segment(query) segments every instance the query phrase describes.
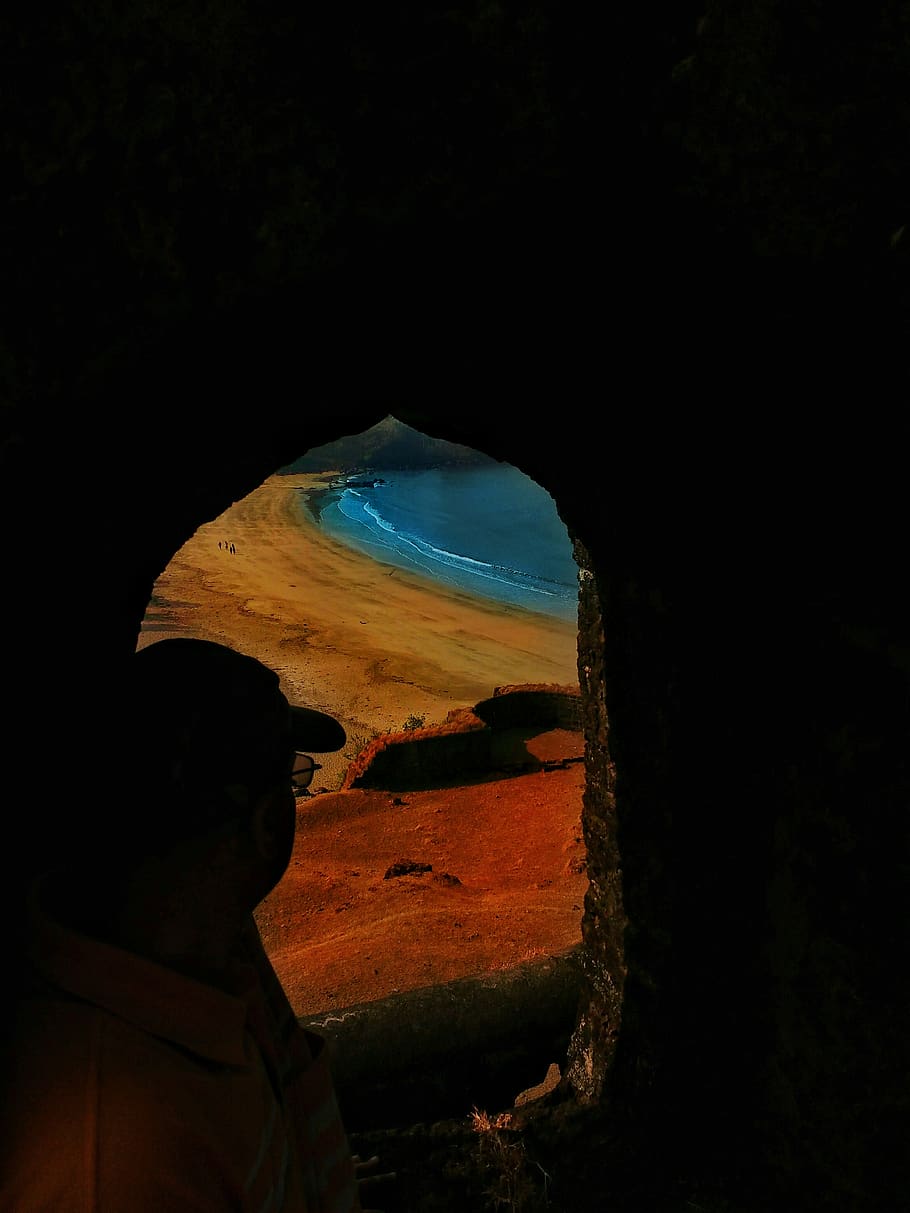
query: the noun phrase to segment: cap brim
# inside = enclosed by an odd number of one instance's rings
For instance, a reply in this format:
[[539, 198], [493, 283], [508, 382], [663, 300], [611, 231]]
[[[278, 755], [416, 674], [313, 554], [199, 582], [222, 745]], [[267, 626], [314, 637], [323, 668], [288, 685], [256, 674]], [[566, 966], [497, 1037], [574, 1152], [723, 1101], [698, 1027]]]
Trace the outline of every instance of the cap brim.
[[296, 750], [321, 752], [332, 752], [340, 750], [346, 743], [347, 739], [345, 730], [335, 718], [316, 710], [291, 705], [290, 709], [292, 744]]

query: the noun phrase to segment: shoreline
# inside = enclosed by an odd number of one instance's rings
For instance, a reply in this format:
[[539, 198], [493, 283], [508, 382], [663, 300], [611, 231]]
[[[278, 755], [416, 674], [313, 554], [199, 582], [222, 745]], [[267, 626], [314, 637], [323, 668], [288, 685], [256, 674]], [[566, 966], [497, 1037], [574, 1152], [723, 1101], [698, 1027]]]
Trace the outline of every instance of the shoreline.
[[[337, 541], [367, 557], [409, 573], [438, 592], [466, 593], [470, 598], [553, 617], [577, 625], [578, 595], [578, 568], [571, 559], [571, 574], [554, 566], [541, 573], [527, 572], [528, 553], [522, 551], [520, 535], [512, 535], [513, 549], [503, 564], [501, 556], [478, 556], [470, 546], [483, 533], [486, 521], [475, 513], [471, 502], [460, 500], [458, 488], [452, 489], [448, 506], [467, 510], [472, 536], [450, 534], [443, 539], [427, 537], [414, 519], [385, 524], [387, 504], [395, 517], [401, 509], [403, 488], [398, 474], [389, 471], [390, 480], [376, 479], [355, 482], [357, 488], [378, 484], [385, 486], [377, 497], [354, 504], [352, 512], [342, 506], [347, 493], [337, 478], [302, 492], [302, 498], [311, 517]], [[412, 474], [420, 481], [438, 471], [444, 476], [446, 469], [420, 469], [400, 473], [405, 485]], [[435, 489], [439, 498], [450, 496], [449, 488]], [[533, 531], [525, 517], [521, 530], [526, 534]], [[435, 495], [430, 509], [439, 509]], [[423, 490], [415, 488], [419, 500]]]
[[276, 670], [289, 701], [313, 706], [337, 716], [348, 732], [348, 745], [337, 755], [323, 755], [322, 784], [337, 789], [349, 762], [375, 734], [401, 730], [408, 717], [423, 717], [427, 725], [442, 723], [450, 709], [473, 705], [503, 685], [529, 683], [577, 684], [577, 626], [571, 622], [436, 586], [431, 580], [372, 559], [328, 536], [313, 515], [309, 502], [337, 473], [272, 475], [256, 490], [195, 532], [156, 581], [136, 647], [173, 635], [191, 635], [216, 640], [252, 654]]

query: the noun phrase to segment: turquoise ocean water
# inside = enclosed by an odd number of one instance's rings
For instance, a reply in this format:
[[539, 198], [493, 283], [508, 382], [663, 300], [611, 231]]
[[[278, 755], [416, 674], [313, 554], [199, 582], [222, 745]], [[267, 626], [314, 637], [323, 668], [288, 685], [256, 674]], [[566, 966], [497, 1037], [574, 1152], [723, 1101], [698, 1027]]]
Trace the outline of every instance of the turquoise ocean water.
[[306, 504], [319, 523], [334, 538], [379, 561], [431, 578], [440, 585], [574, 622], [577, 618], [578, 574], [569, 538], [549, 493], [519, 470], [507, 463], [466, 468], [439, 468], [410, 471], [386, 470], [352, 476], [324, 490], [308, 494]]

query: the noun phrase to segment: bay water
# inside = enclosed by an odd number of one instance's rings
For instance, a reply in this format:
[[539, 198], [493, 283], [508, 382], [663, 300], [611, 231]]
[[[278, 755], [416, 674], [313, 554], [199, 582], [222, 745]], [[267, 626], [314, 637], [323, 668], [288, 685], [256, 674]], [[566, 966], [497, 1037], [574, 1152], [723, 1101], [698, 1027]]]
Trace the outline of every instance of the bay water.
[[378, 561], [430, 578], [440, 586], [567, 620], [577, 620], [578, 574], [568, 534], [547, 491], [511, 464], [397, 471], [385, 470], [342, 477], [328, 487], [307, 493], [307, 505], [315, 519], [333, 538]]

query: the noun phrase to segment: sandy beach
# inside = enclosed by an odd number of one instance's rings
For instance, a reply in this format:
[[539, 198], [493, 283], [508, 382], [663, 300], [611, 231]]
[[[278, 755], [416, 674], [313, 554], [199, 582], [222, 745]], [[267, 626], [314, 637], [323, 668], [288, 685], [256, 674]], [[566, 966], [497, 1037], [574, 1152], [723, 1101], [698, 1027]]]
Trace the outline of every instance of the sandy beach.
[[312, 705], [336, 716], [348, 730], [348, 745], [340, 755], [325, 755], [318, 782], [329, 790], [338, 788], [349, 761], [377, 733], [400, 730], [409, 716], [421, 716], [428, 725], [442, 722], [451, 708], [468, 706], [492, 694], [497, 686], [518, 683], [577, 684], [575, 624], [440, 588], [431, 581], [372, 560], [329, 538], [305, 507], [305, 492], [330, 481], [334, 474], [271, 476], [258, 489], [200, 528], [173, 558], [158, 580], [143, 623], [139, 647], [169, 635], [193, 635], [217, 640], [255, 655], [277, 671], [290, 702]]

